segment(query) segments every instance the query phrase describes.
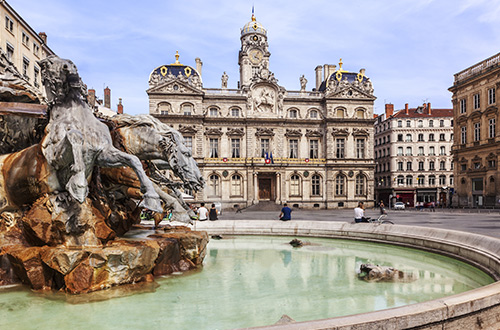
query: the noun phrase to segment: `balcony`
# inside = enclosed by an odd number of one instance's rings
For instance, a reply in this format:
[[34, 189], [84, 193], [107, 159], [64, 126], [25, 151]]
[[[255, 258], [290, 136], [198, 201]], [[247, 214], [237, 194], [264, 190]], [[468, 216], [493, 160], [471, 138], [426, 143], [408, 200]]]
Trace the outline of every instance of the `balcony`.
[[455, 84], [459, 83], [459, 82], [476, 75], [478, 75], [486, 71], [487, 69], [500, 63], [500, 53], [499, 53], [483, 61], [464, 70], [454, 75], [455, 79]]

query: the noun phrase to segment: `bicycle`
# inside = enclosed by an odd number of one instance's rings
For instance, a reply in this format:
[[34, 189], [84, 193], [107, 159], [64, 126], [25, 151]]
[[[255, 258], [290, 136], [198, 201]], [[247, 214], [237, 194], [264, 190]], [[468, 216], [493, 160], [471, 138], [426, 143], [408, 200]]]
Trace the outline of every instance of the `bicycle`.
[[376, 219], [372, 219], [370, 218], [368, 219], [369, 223], [389, 224], [395, 224], [391, 221], [389, 220], [385, 220], [383, 219], [387, 217], [387, 214], [382, 214]]
[[372, 217], [367, 217], [363, 218], [367, 221], [363, 221], [357, 223], [370, 223], [387, 224], [394, 224], [392, 221], [383, 219], [387, 217], [387, 214], [381, 214], [378, 218], [374, 219], [370, 218]]

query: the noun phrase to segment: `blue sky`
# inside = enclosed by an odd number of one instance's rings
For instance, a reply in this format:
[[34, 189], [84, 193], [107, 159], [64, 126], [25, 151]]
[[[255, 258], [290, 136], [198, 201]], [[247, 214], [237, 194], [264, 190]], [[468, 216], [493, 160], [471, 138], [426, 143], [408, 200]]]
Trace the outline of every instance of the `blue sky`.
[[151, 0], [136, 1], [94, 0], [9, 0], [9, 4], [38, 32], [47, 32], [49, 45], [60, 57], [72, 59], [77, 66], [84, 82], [102, 98], [105, 85], [111, 88], [113, 109], [121, 96], [126, 113], [136, 114], [149, 112], [147, 93], [149, 73], [156, 67], [174, 62], [174, 53], [179, 50], [181, 63], [194, 66], [196, 56], [203, 60], [202, 76], [205, 88], [219, 88], [223, 70], [229, 75], [228, 88], [235, 88], [239, 78], [238, 63], [240, 28], [250, 20], [253, 4], [257, 20], [268, 30], [269, 49], [271, 53], [270, 66], [280, 84], [290, 91], [300, 89], [299, 78], [303, 73], [309, 81], [307, 88], [312, 89], [315, 79], [314, 70], [317, 65], [338, 64], [339, 58], [343, 59], [344, 69], [356, 72], [363, 68], [372, 80], [377, 98], [374, 113], [383, 113], [385, 103], [393, 103], [396, 109], [403, 108], [406, 102], [414, 107], [428, 101], [436, 108], [451, 108], [451, 94], [447, 89], [453, 84], [453, 74], [500, 52], [500, 0], [368, 0], [283, 1], [195, 0], [191, 1]]

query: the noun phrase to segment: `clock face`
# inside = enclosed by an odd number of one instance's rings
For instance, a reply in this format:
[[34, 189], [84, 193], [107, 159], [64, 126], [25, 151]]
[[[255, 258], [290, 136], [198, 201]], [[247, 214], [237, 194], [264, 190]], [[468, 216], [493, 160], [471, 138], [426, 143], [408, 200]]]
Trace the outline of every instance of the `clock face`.
[[257, 49], [251, 49], [249, 53], [250, 61], [254, 64], [259, 64], [263, 58], [263, 54], [261, 50]]

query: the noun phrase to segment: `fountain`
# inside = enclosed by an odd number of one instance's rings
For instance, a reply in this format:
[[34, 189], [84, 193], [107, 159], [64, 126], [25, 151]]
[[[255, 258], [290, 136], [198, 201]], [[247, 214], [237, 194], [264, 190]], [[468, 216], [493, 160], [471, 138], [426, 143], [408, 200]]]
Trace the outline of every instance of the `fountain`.
[[51, 56], [39, 62], [47, 99], [34, 93], [5, 55], [1, 53], [2, 100], [12, 101], [17, 109], [33, 109], [24, 101], [47, 104], [46, 116], [17, 116], [18, 131], [12, 132], [12, 126], [4, 128], [3, 134], [8, 136], [0, 148], [5, 154], [0, 157], [0, 284], [11, 284], [20, 280], [34, 290], [55, 290], [76, 294], [106, 289], [116, 285], [152, 281], [153, 277], [196, 268], [202, 264], [208, 239], [206, 233], [192, 231], [185, 226], [166, 229], [139, 240], [128, 240], [120, 237], [139, 222], [140, 208], [147, 208], [160, 214], [165, 210], [171, 211], [173, 220], [189, 223], [194, 215], [182, 199], [178, 184], [165, 177], [160, 170], [169, 169], [181, 180], [184, 187], [197, 190], [203, 186], [203, 180], [194, 159], [183, 144], [182, 136], [170, 127], [149, 116], [117, 116], [113, 118], [96, 118], [86, 101], [86, 88], [79, 76], [75, 65], [70, 61]]

